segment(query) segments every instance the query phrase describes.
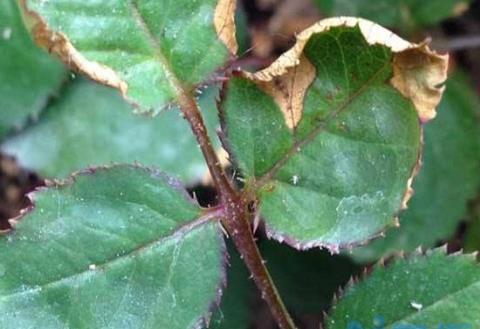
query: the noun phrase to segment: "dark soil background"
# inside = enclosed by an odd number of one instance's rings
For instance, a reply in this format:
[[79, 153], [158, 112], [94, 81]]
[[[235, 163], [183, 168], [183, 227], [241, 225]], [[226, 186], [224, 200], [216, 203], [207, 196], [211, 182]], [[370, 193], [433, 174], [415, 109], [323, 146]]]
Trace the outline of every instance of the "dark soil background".
[[[311, 0], [243, 0], [243, 7], [248, 25], [248, 30], [250, 45], [238, 61], [238, 65], [259, 68], [266, 66], [293, 44], [295, 34], [322, 18], [322, 14], [312, 5]], [[447, 20], [440, 25], [425, 31], [421, 34], [414, 37], [419, 40], [431, 35], [434, 39], [433, 47], [440, 49], [448, 49], [452, 56], [452, 65], [458, 65], [471, 74], [471, 78], [476, 85], [477, 91], [480, 91], [480, 0], [476, 0], [467, 12], [461, 16]], [[15, 160], [0, 153], [0, 231], [9, 229], [7, 219], [18, 216], [21, 210], [29, 205], [29, 200], [25, 195], [37, 187], [43, 185], [44, 181], [34, 173], [19, 167]], [[251, 305], [255, 311], [252, 329], [272, 329], [276, 327], [265, 305], [257, 296], [253, 296]], [[198, 186], [192, 189], [202, 204], [215, 203], [215, 194], [211, 188]], [[320, 313], [295, 318], [300, 328], [317, 328], [322, 318]], [[465, 224], [461, 224], [457, 235], [451, 242], [452, 249], [462, 248], [463, 234]], [[479, 211], [480, 197], [476, 202], [472, 202], [472, 211]]]

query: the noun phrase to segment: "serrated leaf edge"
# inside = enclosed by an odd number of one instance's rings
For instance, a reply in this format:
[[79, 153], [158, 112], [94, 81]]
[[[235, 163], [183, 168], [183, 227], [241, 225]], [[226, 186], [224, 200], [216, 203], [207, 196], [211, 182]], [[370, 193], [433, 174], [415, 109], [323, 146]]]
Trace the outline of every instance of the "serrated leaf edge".
[[218, 0], [214, 15], [214, 24], [218, 37], [224, 44], [229, 50], [231, 54], [236, 55], [238, 50], [238, 46], [236, 38], [235, 13], [237, 5], [237, 0]]
[[[439, 253], [444, 255], [447, 257], [460, 257], [470, 261], [474, 264], [479, 265], [478, 258], [479, 252], [477, 251], [470, 253], [465, 253], [461, 250], [448, 254], [448, 244], [444, 244], [439, 247], [432, 249], [424, 249], [421, 245], [407, 255], [402, 251], [396, 253], [389, 257], [389, 263], [393, 262], [404, 261], [420, 257], [427, 258], [434, 254]], [[370, 267], [365, 267], [361, 277], [351, 277], [345, 286], [338, 288], [332, 299], [330, 310], [324, 313], [323, 323], [320, 323], [320, 327], [324, 329], [327, 328], [326, 323], [331, 314], [335, 306], [348, 291], [355, 286], [368, 278], [374, 271], [388, 269], [389, 264], [386, 265], [386, 260], [383, 257]]]
[[[15, 227], [20, 220], [34, 210], [36, 205], [35, 200], [35, 195], [55, 187], [58, 188], [64, 188], [73, 185], [79, 176], [92, 175], [98, 172], [120, 167], [125, 167], [143, 170], [151, 174], [155, 177], [163, 179], [167, 184], [179, 192], [190, 202], [200, 207], [195, 199], [191, 198], [178, 179], [169, 176], [159, 170], [136, 163], [134, 164], [114, 164], [88, 168], [74, 172], [69, 177], [62, 179], [45, 180], [45, 186], [41, 186], [25, 195], [30, 200], [30, 205], [20, 211], [20, 215], [10, 219], [8, 221], [12, 228], [11, 230], [6, 230], [0, 231], [0, 236], [7, 235], [15, 230]], [[224, 290], [227, 286], [227, 274], [228, 254], [225, 239], [220, 238], [221, 262], [221, 274], [220, 281], [216, 289], [216, 297], [208, 306], [206, 311], [201, 315], [195, 324], [191, 329], [197, 329], [208, 328], [211, 317], [215, 309], [219, 307]], [[161, 239], [168, 239], [178, 235], [182, 235], [186, 232], [196, 227], [212, 220], [216, 220], [220, 217], [213, 207], [212, 211], [206, 210], [201, 217], [180, 226], [176, 228], [174, 232], [167, 237]], [[218, 225], [219, 236], [222, 236], [221, 224], [218, 220]], [[155, 244], [160, 240], [155, 240]], [[46, 285], [52, 284], [48, 282]]]
[[[241, 75], [257, 84], [265, 90], [265, 85], [277, 78], [290, 74], [289, 70], [297, 67], [302, 68], [308, 60], [302, 55], [303, 51], [311, 36], [315, 34], [325, 32], [334, 27], [348, 27], [352, 28], [358, 26], [367, 43], [371, 45], [382, 45], [388, 47], [394, 54], [393, 63], [393, 76], [390, 82], [403, 96], [411, 100], [415, 107], [421, 122], [426, 122], [434, 118], [436, 114], [436, 107], [439, 103], [445, 89], [443, 85], [447, 78], [448, 60], [448, 54], [440, 55], [428, 47], [428, 40], [418, 44], [410, 43], [388, 30], [373, 22], [362, 18], [341, 16], [324, 19], [318, 22], [297, 35], [295, 44], [291, 49], [284, 53], [268, 67], [255, 73], [241, 71]], [[292, 124], [289, 120], [288, 115], [286, 115], [287, 126], [291, 127], [302, 117], [297, 112], [301, 113], [304, 109], [292, 109], [296, 114]], [[307, 87], [302, 85], [308, 84], [309, 78], [300, 84], [299, 90]], [[270, 87], [265, 91], [273, 96], [272, 92]], [[281, 109], [281, 101], [274, 97]], [[418, 68], [423, 68], [419, 73]], [[296, 100], [295, 104], [300, 103]]]
[[414, 194], [413, 183], [420, 170], [422, 165], [423, 145], [423, 128], [421, 125], [421, 134], [420, 132], [421, 139], [419, 149], [417, 156], [417, 160], [412, 169], [411, 174], [407, 181], [407, 186], [399, 206], [398, 210], [394, 215], [391, 223], [371, 237], [365, 240], [347, 244], [330, 244], [317, 241], [319, 240], [301, 241], [290, 236], [279, 232], [271, 228], [266, 221], [262, 219], [265, 227], [265, 233], [269, 239], [273, 239], [281, 243], [284, 243], [298, 250], [306, 250], [314, 248], [323, 248], [327, 250], [332, 254], [339, 254], [341, 249], [351, 250], [354, 248], [364, 246], [377, 239], [384, 238], [387, 231], [390, 227], [400, 228], [400, 222], [398, 218], [401, 212], [408, 209], [408, 203]]
[[118, 89], [124, 97], [126, 97], [128, 86], [126, 82], [121, 79], [114, 70], [97, 62], [88, 60], [78, 51], [74, 47], [65, 34], [51, 30], [43, 18], [35, 12], [29, 9], [26, 3], [27, 0], [19, 0], [28, 27], [31, 31], [34, 41], [41, 47], [54, 54], [63, 62], [74, 71], [79, 72], [102, 84]]
[[[37, 12], [30, 10], [27, 4], [27, 0], [18, 0], [28, 29], [30, 30], [36, 44], [42, 48], [55, 55], [72, 70], [82, 74], [99, 83], [119, 90], [123, 98], [129, 102], [134, 108], [134, 113], [145, 113], [154, 115], [163, 110], [171, 108], [178, 101], [171, 101], [166, 103], [159, 109], [141, 109], [140, 104], [132, 99], [127, 95], [128, 91], [128, 83], [120, 78], [116, 71], [108, 66], [92, 60], [89, 60], [78, 51], [64, 33], [52, 30], [41, 16]], [[236, 39], [235, 14], [237, 4], [237, 0], [218, 0], [213, 19], [213, 24], [219, 40], [221, 41], [232, 55], [236, 55], [238, 48]], [[181, 97], [184, 92], [183, 87], [177, 79], [171, 72], [167, 72], [168, 78], [176, 91]], [[155, 39], [149, 41], [153, 41], [154, 47], [157, 47]], [[133, 13], [138, 15], [136, 7]], [[200, 82], [195, 88], [202, 85]]]

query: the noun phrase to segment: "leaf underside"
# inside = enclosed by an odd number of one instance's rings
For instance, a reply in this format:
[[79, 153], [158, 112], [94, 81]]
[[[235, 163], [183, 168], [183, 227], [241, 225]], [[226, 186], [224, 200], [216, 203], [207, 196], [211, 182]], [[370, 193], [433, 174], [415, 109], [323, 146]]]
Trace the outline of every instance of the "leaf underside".
[[416, 255], [404, 260], [398, 260], [386, 268], [377, 267], [369, 277], [362, 282], [349, 288], [339, 302], [333, 309], [327, 321], [327, 328], [331, 329], [352, 327], [359, 328], [391, 328], [408, 326], [410, 328], [436, 328], [443, 325], [462, 326], [462, 328], [474, 328], [480, 326], [480, 267], [476, 262], [474, 255], [446, 255], [444, 249], [436, 249], [424, 255]]
[[34, 194], [35, 207], [15, 225], [15, 230], [8, 235], [0, 238], [0, 309], [0, 327], [7, 329], [38, 328], [46, 329], [73, 328], [169, 328], [187, 329], [201, 326], [209, 311], [209, 305], [219, 298], [219, 289], [224, 278], [225, 245], [217, 221], [201, 220], [201, 211], [179, 187], [177, 183], [159, 173], [132, 166], [118, 166], [107, 169], [100, 169], [75, 176], [68, 185], [51, 187]]
[[[22, 166], [36, 171], [45, 177], [64, 177], [73, 172], [89, 166], [95, 166], [113, 163], [130, 163], [137, 161], [145, 165], [153, 165], [162, 170], [178, 176], [187, 183], [193, 183], [202, 179], [207, 173], [205, 162], [186, 121], [180, 117], [176, 108], [163, 112], [154, 118], [133, 114], [129, 105], [114, 91], [109, 88], [77, 78], [64, 91], [57, 101], [47, 108], [38, 122], [19, 134], [8, 139], [1, 146], [2, 151], [17, 158]], [[212, 132], [218, 124], [215, 108], [215, 100], [218, 92], [215, 87], [210, 87], [200, 98], [199, 103], [202, 108], [205, 120]], [[216, 147], [219, 143], [218, 139], [214, 139]]]
[[35, 45], [23, 24], [16, 0], [2, 0], [0, 4], [0, 131], [0, 139], [14, 128], [20, 128], [30, 116], [38, 115], [47, 102], [49, 96], [58, 90], [65, 74], [62, 64], [52, 59]]
[[[63, 56], [63, 60], [68, 61], [74, 58], [76, 68], [99, 81], [117, 87], [134, 103], [138, 105], [141, 111], [152, 111], [156, 113], [171, 103], [175, 103], [183, 89], [191, 91], [198, 84], [208, 79], [214, 71], [224, 64], [231, 53], [217, 35], [216, 24], [217, 5], [226, 1], [220, 0], [206, 0], [196, 1], [186, 0], [170, 1], [164, 0], [158, 1], [118, 0], [112, 1], [58, 0], [54, 1], [32, 0], [25, 0], [26, 14], [36, 20], [37, 26], [33, 30], [33, 34], [38, 36], [44, 26], [35, 15], [38, 14], [51, 30], [62, 33], [62, 37], [67, 39], [80, 56]], [[52, 38], [40, 41], [45, 46], [55, 50], [55, 45], [48, 44]], [[67, 51], [65, 46], [59, 46], [58, 53]], [[231, 0], [230, 9], [234, 9], [235, 2]], [[93, 69], [92, 63], [101, 64]], [[224, 30], [230, 27], [225, 25]]]
[[[260, 85], [243, 76], [230, 79], [223, 101], [223, 125], [227, 133], [226, 146], [244, 174], [250, 187], [257, 188], [260, 201], [260, 211], [265, 221], [268, 235], [299, 248], [322, 246], [335, 250], [340, 247], [359, 243], [371, 237], [392, 223], [403, 202], [408, 180], [411, 176], [419, 158], [421, 129], [418, 116], [412, 103], [390, 84], [393, 54], [388, 47], [379, 44], [369, 45], [358, 27], [333, 27], [326, 31], [312, 35], [305, 46], [302, 54], [311, 64], [315, 74], [306, 89], [299, 121], [293, 128], [288, 115], [298, 115], [295, 108], [285, 115], [279, 108], [279, 104]], [[279, 91], [294, 89], [301, 79], [300, 73], [279, 86]]]

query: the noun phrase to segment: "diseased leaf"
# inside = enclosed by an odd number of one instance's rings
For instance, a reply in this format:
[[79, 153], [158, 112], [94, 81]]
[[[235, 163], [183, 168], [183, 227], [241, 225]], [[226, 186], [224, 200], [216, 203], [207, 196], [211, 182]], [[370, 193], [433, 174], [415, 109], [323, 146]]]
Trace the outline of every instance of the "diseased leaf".
[[[45, 111], [39, 122], [17, 135], [9, 139], [0, 146], [2, 151], [16, 157], [22, 166], [34, 170], [47, 177], [64, 177], [74, 171], [90, 166], [104, 165], [111, 163], [132, 163], [136, 161], [146, 165], [154, 165], [167, 172], [178, 175], [184, 180], [190, 183], [201, 180], [207, 173], [206, 164], [186, 121], [180, 117], [178, 111], [172, 110], [165, 111], [153, 119], [147, 116], [134, 115], [127, 104], [113, 90], [79, 78], [65, 89], [60, 98]], [[218, 124], [217, 114], [215, 110], [216, 88], [210, 87], [199, 99], [206, 120], [213, 132]], [[218, 148], [218, 139], [214, 141]]]
[[260, 212], [265, 221], [268, 234], [279, 241], [284, 241], [300, 249], [323, 245], [335, 251], [338, 247], [359, 244], [393, 223], [393, 217], [404, 207], [412, 192], [410, 186], [419, 159], [421, 131], [420, 121], [424, 123], [435, 116], [435, 108], [440, 100], [443, 88], [438, 86], [446, 79], [447, 57], [435, 54], [424, 45], [410, 44], [372, 22], [351, 18], [336, 18], [322, 21], [300, 34], [296, 45], [268, 68], [255, 74], [241, 72], [228, 83], [223, 100], [223, 124], [227, 137], [226, 146], [246, 177], [247, 190], [255, 190], [260, 201]]
[[439, 240], [446, 239], [453, 235], [460, 220], [465, 216], [467, 208], [467, 201], [475, 196], [480, 186], [480, 123], [477, 116], [477, 112], [480, 107], [480, 101], [464, 75], [458, 72], [449, 79], [443, 99], [439, 107], [437, 119], [425, 126], [424, 149], [422, 170], [414, 184], [415, 194], [409, 203], [408, 210], [400, 216], [400, 227], [387, 230], [385, 238], [374, 241], [366, 246], [354, 250], [353, 255], [356, 260], [363, 261], [369, 261], [388, 256], [397, 251], [412, 251], [419, 246], [427, 248], [434, 246]]
[[45, 329], [76, 328], [163, 328], [182, 329], [202, 327], [209, 315], [210, 304], [217, 300], [224, 276], [225, 248], [221, 230], [212, 215], [205, 214], [172, 179], [160, 173], [129, 166], [119, 166], [108, 169], [99, 169], [77, 175], [61, 186], [52, 186], [33, 195], [34, 207], [19, 221], [14, 221], [15, 230], [0, 239], [0, 327], [7, 329], [40, 328]]
[[480, 326], [480, 266], [476, 263], [475, 255], [455, 255], [447, 256], [444, 250], [438, 249], [429, 252], [425, 255], [416, 255], [404, 260], [399, 260], [385, 268], [377, 267], [369, 277], [362, 282], [349, 288], [338, 304], [334, 306], [326, 325], [327, 329], [348, 328], [433, 328], [448, 326], [466, 328], [474, 328]]
[[447, 18], [460, 15], [468, 9], [471, 0], [398, 0], [394, 1], [388, 0], [377, 0], [374, 2], [366, 0], [315, 0], [320, 9], [326, 14], [334, 16], [359, 16], [377, 22], [382, 25], [403, 30], [410, 30], [436, 24]]
[[0, 5], [0, 138], [4, 137], [11, 129], [21, 127], [30, 116], [38, 115], [47, 102], [48, 97], [57, 91], [63, 79], [65, 71], [60, 63], [50, 57], [33, 43], [22, 21], [16, 0], [1, 0]]
[[22, 0], [33, 33], [38, 43], [56, 54], [73, 68], [102, 83], [120, 89], [123, 95], [139, 106], [141, 111], [152, 110], [155, 114], [169, 104], [174, 103], [182, 96], [184, 91], [191, 92], [196, 85], [208, 79], [220, 66], [224, 65], [230, 54], [236, 52], [234, 20], [235, 0], [205, 0], [193, 1], [189, 0], [167, 1], [143, 0], [88, 1], [82, 0]]
[[229, 260], [230, 266], [228, 270], [227, 281], [227, 285], [222, 297], [222, 301], [218, 308], [213, 314], [209, 329], [246, 329], [250, 328], [251, 322], [251, 309], [250, 300], [255, 287], [246, 267], [235, 248], [230, 244], [228, 249], [230, 257]]

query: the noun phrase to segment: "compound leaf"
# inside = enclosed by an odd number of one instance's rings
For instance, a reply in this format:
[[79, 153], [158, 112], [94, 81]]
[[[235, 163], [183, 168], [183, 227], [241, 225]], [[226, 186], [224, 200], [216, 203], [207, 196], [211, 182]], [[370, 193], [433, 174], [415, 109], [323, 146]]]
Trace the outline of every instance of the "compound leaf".
[[[114, 91], [109, 88], [81, 79], [77, 79], [64, 89], [61, 96], [45, 110], [37, 123], [17, 135], [6, 140], [0, 147], [3, 152], [15, 156], [24, 167], [34, 170], [46, 177], [64, 177], [74, 171], [90, 166], [106, 165], [112, 163], [131, 163], [137, 161], [145, 165], [153, 165], [165, 171], [177, 175], [190, 184], [202, 179], [207, 173], [205, 162], [187, 123], [174, 109], [162, 112], [155, 118], [133, 114], [129, 105]], [[218, 124], [217, 114], [215, 110], [216, 88], [212, 87], [203, 93], [199, 101], [210, 130], [214, 130]], [[217, 148], [219, 143], [215, 138]]]
[[362, 282], [349, 288], [338, 304], [334, 306], [327, 324], [327, 329], [346, 328], [435, 328], [445, 326], [452, 326], [464, 328], [474, 328], [480, 326], [480, 267], [476, 262], [475, 255], [446, 255], [444, 250], [436, 249], [424, 255], [416, 255], [404, 260], [399, 260], [385, 268], [377, 267], [369, 277]]
[[455, 231], [460, 220], [466, 215], [467, 207], [467, 202], [475, 196], [480, 185], [480, 123], [477, 116], [480, 103], [468, 80], [461, 72], [455, 72], [449, 79], [446, 90], [438, 111], [438, 116], [425, 127], [424, 150], [422, 169], [414, 184], [415, 194], [409, 203], [408, 210], [400, 216], [400, 227], [387, 230], [385, 238], [373, 241], [366, 246], [355, 249], [352, 254], [357, 261], [370, 261], [388, 256], [397, 251], [411, 251], [420, 246], [427, 248], [434, 246], [438, 241], [449, 238]]
[[97, 81], [120, 89], [123, 95], [139, 106], [140, 111], [152, 111], [156, 113], [168, 105], [175, 102], [187, 92], [192, 92], [196, 85], [208, 79], [236, 50], [234, 20], [235, 0], [181, 0], [177, 1], [135, 0], [96, 1], [74, 0], [22, 0], [26, 16], [32, 27], [32, 32], [38, 43], [56, 54], [74, 69], [83, 73]]
[[322, 21], [298, 35], [297, 44], [268, 68], [255, 74], [240, 72], [227, 84], [223, 99], [223, 125], [226, 135], [225, 145], [245, 175], [247, 191], [255, 191], [260, 202], [259, 210], [266, 224], [267, 234], [301, 249], [317, 246], [324, 246], [336, 251], [340, 247], [361, 243], [393, 223], [394, 216], [403, 208], [411, 194], [410, 184], [417, 167], [420, 149], [421, 124], [435, 116], [435, 108], [440, 100], [443, 88], [438, 86], [446, 79], [446, 57], [435, 54], [424, 45], [410, 44], [372, 22], [353, 18], [335, 18]]
[[219, 293], [224, 277], [225, 246], [219, 225], [212, 215], [205, 214], [172, 179], [160, 173], [133, 166], [118, 166], [85, 172], [71, 178], [65, 185], [52, 186], [33, 195], [34, 207], [28, 211], [20, 221], [12, 221], [16, 229], [0, 239], [0, 327], [7, 329], [40, 328], [44, 329], [77, 328], [163, 328], [182, 329], [202, 327], [208, 318], [211, 304], [219, 298]]
[[13, 0], [2, 0], [0, 4], [0, 131], [0, 138], [4, 137], [11, 129], [21, 127], [30, 116], [38, 115], [47, 102], [49, 96], [57, 91], [64, 77], [65, 73], [61, 63], [51, 58], [34, 44], [22, 21], [17, 1]]

